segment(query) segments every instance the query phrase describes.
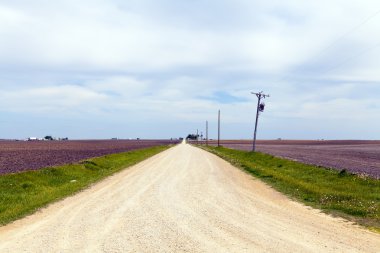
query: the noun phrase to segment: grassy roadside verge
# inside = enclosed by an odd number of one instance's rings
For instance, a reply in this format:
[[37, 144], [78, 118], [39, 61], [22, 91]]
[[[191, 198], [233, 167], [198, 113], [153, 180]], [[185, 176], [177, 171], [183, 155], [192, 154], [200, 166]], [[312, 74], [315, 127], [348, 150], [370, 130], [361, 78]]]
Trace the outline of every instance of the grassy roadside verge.
[[79, 163], [47, 168], [36, 171], [31, 171], [13, 174], [3, 175], [0, 176], [0, 225], [4, 225], [32, 213], [48, 204], [73, 194], [106, 177], [123, 169], [138, 163], [169, 148], [171, 146], [159, 146], [150, 148], [137, 150], [128, 152], [109, 155], [85, 160]]
[[365, 226], [374, 231], [380, 232], [380, 180], [362, 177], [350, 174], [343, 171], [337, 171], [279, 158], [266, 154], [235, 150], [222, 147], [211, 147], [202, 146], [201, 148], [217, 155], [265, 182], [277, 190], [284, 193], [293, 199], [300, 201], [308, 205], [322, 210], [327, 213], [345, 218], [358, 224]]

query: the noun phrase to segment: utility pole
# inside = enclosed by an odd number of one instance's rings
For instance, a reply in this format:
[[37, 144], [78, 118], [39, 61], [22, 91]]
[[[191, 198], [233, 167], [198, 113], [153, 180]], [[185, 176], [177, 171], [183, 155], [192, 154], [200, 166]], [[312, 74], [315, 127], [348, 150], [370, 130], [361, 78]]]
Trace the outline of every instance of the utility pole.
[[220, 109], [218, 112], [218, 147], [220, 147]]
[[256, 117], [254, 133], [253, 143], [252, 152], [255, 152], [256, 141], [257, 129], [259, 114], [259, 113], [264, 111], [265, 104], [264, 103], [260, 103], [262, 98], [265, 98], [270, 96], [268, 95], [263, 94], [263, 91], [257, 93], [252, 92], [250, 93], [256, 95], [258, 99], [257, 108]]
[[206, 121], [206, 144], [208, 147], [208, 121]]
[[197, 128], [196, 140], [197, 140], [196, 144], [198, 145], [199, 139], [198, 130]]

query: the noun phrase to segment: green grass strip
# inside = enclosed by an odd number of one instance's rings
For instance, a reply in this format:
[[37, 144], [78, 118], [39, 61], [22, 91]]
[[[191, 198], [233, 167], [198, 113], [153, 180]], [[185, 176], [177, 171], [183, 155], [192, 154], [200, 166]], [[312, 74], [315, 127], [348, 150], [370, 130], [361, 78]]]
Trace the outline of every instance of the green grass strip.
[[113, 154], [85, 160], [79, 163], [46, 168], [36, 171], [31, 171], [13, 174], [0, 175], [0, 225], [4, 225], [32, 213], [48, 204], [73, 194], [106, 177], [112, 174], [142, 161], [169, 148], [169, 146], [159, 146], [122, 153]]
[[374, 230], [380, 233], [380, 180], [349, 174], [344, 170], [340, 171], [309, 165], [272, 156], [267, 154], [228, 149], [223, 147], [211, 147], [202, 146], [202, 148], [228, 161], [237, 167], [241, 168], [270, 185], [277, 190], [284, 193], [293, 199], [300, 201], [308, 205], [322, 210], [327, 213], [342, 217]]

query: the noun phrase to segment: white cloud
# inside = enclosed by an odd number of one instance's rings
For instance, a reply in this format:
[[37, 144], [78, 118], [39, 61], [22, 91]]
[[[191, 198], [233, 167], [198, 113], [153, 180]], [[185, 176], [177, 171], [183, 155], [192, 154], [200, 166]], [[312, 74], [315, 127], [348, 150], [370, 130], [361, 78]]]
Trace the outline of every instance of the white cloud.
[[[266, 118], [275, 117], [289, 124], [288, 117], [302, 120], [329, 119], [347, 119], [355, 113], [355, 120], [372, 121], [379, 113], [379, 108], [372, 105], [380, 102], [376, 96], [380, 79], [379, 73], [380, 41], [380, 15], [374, 15], [380, 8], [380, 2], [373, 0], [293, 1], [210, 1], [182, 2], [165, 0], [157, 1], [53, 1], [49, 2], [37, 0], [32, 3], [25, 1], [1, 1], [0, 6], [0, 104], [2, 111], [35, 113], [56, 112], [66, 116], [82, 114], [116, 119], [124, 113], [129, 115], [125, 122], [148, 120], [154, 118], [169, 121], [199, 122], [213, 117], [218, 108], [223, 110], [225, 123], [250, 124], [255, 98], [248, 92], [264, 90], [272, 95], [267, 101]], [[242, 100], [235, 103], [221, 103], [212, 97], [219, 92], [230, 94]], [[369, 90], [360, 96], [355, 96], [357, 90]], [[360, 114], [360, 105], [368, 110]]]
[[90, 110], [91, 112], [94, 108], [91, 106], [101, 102], [107, 101], [107, 97], [101, 94], [79, 86], [69, 85], [60, 85], [62, 86], [57, 86], [37, 88], [32, 88], [21, 90], [3, 91], [0, 95], [0, 104], [1, 108], [6, 108], [7, 111], [19, 112], [42, 113], [71, 113], [75, 114]]
[[353, 99], [338, 98], [327, 101], [323, 101], [319, 102], [318, 101], [305, 103], [295, 112], [294, 117], [297, 117], [305, 119], [317, 119], [322, 121], [327, 120], [331, 120], [345, 122], [348, 126], [354, 122], [370, 122], [373, 115], [379, 115], [379, 111], [380, 107], [373, 105], [376, 105], [378, 101], [373, 99], [365, 99], [360, 101]]
[[0, 6], [0, 22], [3, 24], [9, 24], [6, 26], [13, 26], [18, 25], [24, 21], [25, 20], [25, 16], [21, 11], [14, 9], [2, 6]]

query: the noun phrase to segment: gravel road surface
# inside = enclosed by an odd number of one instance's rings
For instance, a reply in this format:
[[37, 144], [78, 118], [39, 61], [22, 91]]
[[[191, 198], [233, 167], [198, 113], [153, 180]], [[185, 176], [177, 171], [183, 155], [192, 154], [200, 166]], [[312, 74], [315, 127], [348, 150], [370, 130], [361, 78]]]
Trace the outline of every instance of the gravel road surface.
[[11, 224], [0, 228], [0, 252], [166, 252], [380, 252], [380, 235], [368, 231], [343, 220], [334, 218], [290, 200], [274, 190], [215, 156], [204, 151], [186, 144], [181, 144], [111, 177], [72, 197], [51, 205], [35, 214]]

